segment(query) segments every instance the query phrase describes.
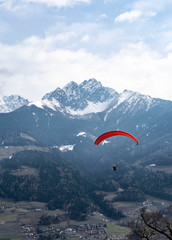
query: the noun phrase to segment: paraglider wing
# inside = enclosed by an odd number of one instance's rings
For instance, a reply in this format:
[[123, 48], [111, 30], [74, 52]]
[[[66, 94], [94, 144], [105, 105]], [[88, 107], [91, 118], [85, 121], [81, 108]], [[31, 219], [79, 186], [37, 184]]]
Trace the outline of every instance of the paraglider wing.
[[132, 135], [124, 131], [120, 131], [116, 130], [118, 131], [110, 131], [105, 133], [101, 135], [96, 139], [94, 143], [96, 146], [101, 142], [106, 139], [114, 136], [120, 135], [128, 137], [134, 140], [134, 142], [135, 140], [138, 146], [138, 140]]

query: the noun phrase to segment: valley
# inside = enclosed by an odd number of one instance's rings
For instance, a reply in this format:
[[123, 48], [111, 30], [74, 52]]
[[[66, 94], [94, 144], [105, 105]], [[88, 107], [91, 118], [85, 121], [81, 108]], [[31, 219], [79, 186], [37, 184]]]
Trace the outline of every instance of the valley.
[[[86, 239], [86, 237], [92, 239], [105, 239], [107, 237], [113, 240], [119, 239], [124, 240], [130, 231], [126, 226], [127, 222], [138, 217], [139, 211], [142, 207], [148, 207], [149, 210], [161, 210], [170, 206], [172, 202], [168, 201], [163, 201], [159, 199], [147, 196], [147, 200], [141, 203], [127, 202], [118, 202], [113, 205], [122, 210], [126, 217], [118, 221], [115, 221], [109, 218], [98, 212], [94, 212], [89, 215], [88, 216], [87, 220], [81, 221], [72, 220], [68, 219], [65, 211], [58, 209], [51, 211], [47, 209], [46, 204], [41, 202], [23, 201], [16, 202], [4, 199], [0, 199], [0, 233], [0, 240], [11, 240], [34, 239], [65, 239], [80, 239], [78, 238]], [[46, 223], [40, 222], [42, 216], [49, 216], [59, 219], [58, 223], [51, 223], [51, 221]], [[108, 195], [113, 193], [107, 193]]]

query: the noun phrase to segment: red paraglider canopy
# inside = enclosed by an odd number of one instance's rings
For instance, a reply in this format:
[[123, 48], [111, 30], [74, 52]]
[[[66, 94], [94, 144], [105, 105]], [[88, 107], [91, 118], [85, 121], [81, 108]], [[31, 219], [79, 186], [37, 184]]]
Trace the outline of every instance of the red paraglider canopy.
[[124, 131], [120, 131], [116, 130], [118, 131], [110, 131], [105, 133], [101, 135], [96, 139], [94, 143], [96, 146], [101, 142], [106, 139], [114, 136], [120, 135], [128, 137], [136, 141], [136, 142], [138, 146], [138, 140], [132, 135]]

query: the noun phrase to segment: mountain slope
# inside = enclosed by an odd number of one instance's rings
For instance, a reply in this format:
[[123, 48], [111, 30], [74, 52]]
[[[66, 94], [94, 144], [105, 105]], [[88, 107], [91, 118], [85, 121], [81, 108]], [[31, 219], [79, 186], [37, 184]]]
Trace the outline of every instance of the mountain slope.
[[0, 197], [6, 197], [14, 199], [16, 201], [26, 200], [35, 201], [47, 202], [50, 209], [55, 209], [57, 208], [69, 211], [69, 214], [74, 214], [72, 211], [71, 204], [75, 204], [75, 200], [80, 199], [83, 208], [82, 211], [78, 212], [78, 219], [82, 217], [81, 215], [83, 214], [83, 218], [85, 217], [84, 213], [87, 214], [87, 208], [91, 206], [91, 202], [89, 198], [89, 193], [92, 189], [91, 183], [84, 174], [79, 171], [76, 167], [62, 159], [58, 153], [51, 152], [25, 151], [26, 152], [21, 152], [15, 155], [11, 158], [1, 162], [0, 182]]
[[52, 210], [57, 209], [61, 209], [65, 211], [70, 219], [84, 220], [90, 212], [96, 210], [105, 211], [105, 215], [110, 215], [114, 218], [120, 218], [122, 215], [120, 211], [113, 209], [111, 205], [98, 197], [94, 192], [98, 188], [91, 178], [87, 176], [71, 163], [61, 157], [59, 152], [55, 151], [44, 152], [38, 151], [24, 151], [14, 155], [11, 159], [6, 159], [0, 162], [0, 197], [6, 198], [10, 198], [16, 201], [38, 201], [47, 203], [47, 207]]

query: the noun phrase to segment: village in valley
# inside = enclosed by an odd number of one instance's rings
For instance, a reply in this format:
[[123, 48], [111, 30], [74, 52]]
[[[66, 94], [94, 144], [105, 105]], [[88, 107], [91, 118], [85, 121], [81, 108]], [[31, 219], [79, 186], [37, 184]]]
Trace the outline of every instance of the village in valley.
[[[21, 240], [26, 239], [30, 240], [34, 239], [43, 240], [67, 239], [71, 240], [78, 239], [96, 239], [119, 240], [126, 240], [130, 230], [127, 226], [127, 222], [130, 219], [137, 218], [140, 208], [159, 209], [164, 208], [169, 206], [170, 202], [154, 199], [141, 203], [132, 203], [126, 202], [119, 205], [124, 212], [126, 216], [125, 218], [119, 221], [115, 221], [106, 217], [102, 214], [98, 212], [94, 212], [89, 216], [87, 220], [83, 221], [79, 221], [69, 220], [66, 216], [65, 212], [58, 209], [51, 211], [47, 209], [45, 203], [35, 202], [13, 202], [8, 200], [0, 199], [0, 229], [1, 235], [0, 239], [11, 240]], [[58, 215], [59, 222], [46, 224], [40, 221], [42, 216], [50, 216], [57, 217]]]

